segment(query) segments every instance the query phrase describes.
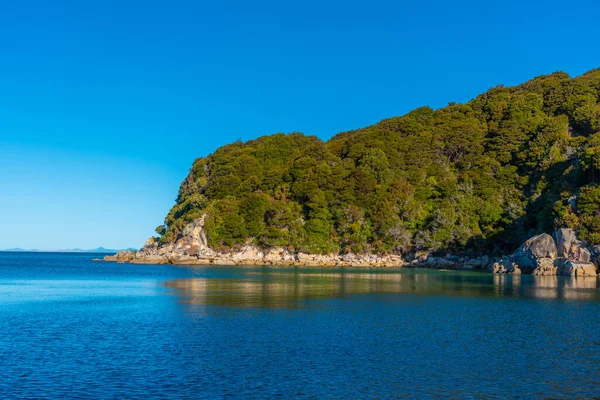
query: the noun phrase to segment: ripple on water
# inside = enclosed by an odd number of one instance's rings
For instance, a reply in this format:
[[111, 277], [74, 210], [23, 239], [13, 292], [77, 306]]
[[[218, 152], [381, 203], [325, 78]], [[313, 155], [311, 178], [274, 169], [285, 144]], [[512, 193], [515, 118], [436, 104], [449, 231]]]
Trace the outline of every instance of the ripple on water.
[[415, 398], [600, 397], [600, 304], [598, 280], [555, 277], [497, 276], [475, 272], [400, 270], [212, 267], [140, 266], [90, 263], [92, 257], [61, 255], [26, 256], [26, 260], [0, 255], [0, 398], [266, 398], [307, 398], [392, 397]]

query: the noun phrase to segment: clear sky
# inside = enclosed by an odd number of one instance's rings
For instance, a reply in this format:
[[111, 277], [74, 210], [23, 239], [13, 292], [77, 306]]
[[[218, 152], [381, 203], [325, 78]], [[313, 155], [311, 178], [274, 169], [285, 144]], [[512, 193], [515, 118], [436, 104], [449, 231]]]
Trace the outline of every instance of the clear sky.
[[463, 102], [498, 84], [513, 85], [542, 74], [562, 70], [574, 76], [600, 66], [600, 3], [596, 0], [496, 1], [466, 0], [444, 1], [237, 1], [67, 0], [45, 1], [22, 0], [3, 3], [0, 14], [0, 248], [19, 247], [43, 249], [109, 247], [140, 247], [166, 215], [193, 160], [237, 139], [247, 140], [268, 133], [299, 131], [326, 139], [337, 132], [365, 126], [423, 105], [441, 107], [452, 101]]

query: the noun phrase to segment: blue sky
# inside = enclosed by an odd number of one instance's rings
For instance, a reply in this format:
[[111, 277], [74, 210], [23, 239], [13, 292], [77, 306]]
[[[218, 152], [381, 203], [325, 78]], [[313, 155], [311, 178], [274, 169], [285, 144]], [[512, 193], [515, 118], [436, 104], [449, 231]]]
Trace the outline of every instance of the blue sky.
[[42, 1], [23, 0], [3, 3], [0, 15], [0, 246], [47, 249], [104, 247], [140, 247], [173, 205], [178, 186], [196, 157], [209, 154], [219, 146], [238, 139], [247, 140], [268, 133], [299, 131], [326, 139], [338, 132], [365, 126], [423, 105], [441, 107], [451, 101], [463, 102], [498, 84], [514, 85], [537, 75], [563, 70], [574, 76], [600, 66], [600, 6], [597, 1], [385, 1], [218, 1]]

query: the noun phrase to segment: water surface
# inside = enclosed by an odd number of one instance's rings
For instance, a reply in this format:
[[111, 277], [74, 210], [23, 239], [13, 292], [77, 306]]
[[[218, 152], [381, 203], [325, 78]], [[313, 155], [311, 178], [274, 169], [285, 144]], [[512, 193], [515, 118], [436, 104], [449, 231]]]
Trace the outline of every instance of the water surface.
[[597, 278], [502, 276], [476, 272], [421, 270], [147, 266], [91, 262], [92, 256], [83, 254], [0, 253], [0, 398], [227, 398], [509, 398], [564, 398], [600, 396], [600, 290]]

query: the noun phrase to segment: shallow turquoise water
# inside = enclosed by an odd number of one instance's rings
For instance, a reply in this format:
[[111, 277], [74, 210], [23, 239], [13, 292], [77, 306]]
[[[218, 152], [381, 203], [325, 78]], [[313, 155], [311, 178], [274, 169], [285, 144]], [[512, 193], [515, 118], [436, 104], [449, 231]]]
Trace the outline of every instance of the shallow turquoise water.
[[598, 279], [576, 279], [563, 277], [495, 276], [487, 273], [406, 269], [402, 270], [145, 266], [90, 262], [94, 256], [77, 254], [0, 253], [0, 398], [439, 398], [564, 398], [600, 396], [600, 292]]

